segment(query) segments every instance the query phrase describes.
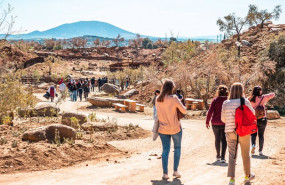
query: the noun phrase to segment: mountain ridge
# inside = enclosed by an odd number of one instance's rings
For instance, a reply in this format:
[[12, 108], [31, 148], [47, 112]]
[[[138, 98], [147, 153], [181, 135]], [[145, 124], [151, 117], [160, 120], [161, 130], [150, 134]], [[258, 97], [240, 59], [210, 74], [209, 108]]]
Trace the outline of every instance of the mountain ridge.
[[[7, 39], [22, 39], [26, 40], [49, 39], [68, 39], [76, 37], [82, 37], [86, 35], [95, 36], [105, 38], [115, 38], [119, 34], [126, 39], [134, 39], [137, 34], [118, 27], [106, 22], [96, 21], [77, 21], [79, 22], [67, 23], [63, 24], [47, 30], [42, 31], [36, 30], [29, 33], [24, 34], [10, 35]], [[179, 40], [189, 40], [187, 39], [196, 40], [204, 40], [215, 41], [214, 36], [199, 36], [197, 37], [180, 37]], [[141, 35], [143, 37], [147, 37], [153, 40], [156, 40], [160, 38], [163, 39], [165, 38], [158, 37]]]

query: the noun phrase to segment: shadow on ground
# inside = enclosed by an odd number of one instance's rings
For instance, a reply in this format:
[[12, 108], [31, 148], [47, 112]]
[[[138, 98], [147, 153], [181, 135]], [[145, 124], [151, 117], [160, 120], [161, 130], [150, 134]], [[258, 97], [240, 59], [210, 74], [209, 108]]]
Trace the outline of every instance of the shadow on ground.
[[252, 158], [259, 159], [277, 159], [275, 158], [264, 155], [252, 155]]
[[216, 166], [227, 167], [228, 165], [228, 163], [222, 163], [218, 161], [216, 161], [212, 163], [206, 163], [207, 165]]
[[184, 185], [182, 184], [180, 179], [173, 179], [173, 181], [161, 180], [151, 180], [152, 184], [153, 185]]

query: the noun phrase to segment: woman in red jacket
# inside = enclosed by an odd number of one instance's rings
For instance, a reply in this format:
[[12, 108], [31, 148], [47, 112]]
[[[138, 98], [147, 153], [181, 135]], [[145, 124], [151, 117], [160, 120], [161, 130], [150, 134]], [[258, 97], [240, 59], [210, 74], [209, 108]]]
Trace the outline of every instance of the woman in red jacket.
[[[216, 95], [217, 97], [213, 99], [213, 100], [207, 114], [206, 126], [209, 130], [210, 126], [209, 123], [211, 120], [212, 126], [212, 127], [215, 137], [215, 146], [217, 154], [216, 159], [217, 157], [217, 161], [222, 161], [220, 162], [225, 163], [225, 156], [227, 145], [225, 134], [225, 125], [226, 124], [221, 121], [221, 114], [222, 106], [224, 101], [227, 100], [228, 92], [228, 88], [224, 85], [220, 85], [217, 91]], [[221, 150], [220, 143], [222, 143], [222, 148]]]

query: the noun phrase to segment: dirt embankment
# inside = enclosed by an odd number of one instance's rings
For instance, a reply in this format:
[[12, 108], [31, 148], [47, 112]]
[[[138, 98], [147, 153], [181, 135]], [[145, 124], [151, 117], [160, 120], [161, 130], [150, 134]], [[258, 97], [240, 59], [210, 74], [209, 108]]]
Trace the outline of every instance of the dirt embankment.
[[21, 138], [23, 133], [28, 129], [46, 125], [46, 123], [23, 123], [13, 127], [2, 125], [0, 125], [0, 152], [0, 174], [4, 174], [21, 171], [21, 172], [30, 171], [35, 171], [52, 169], [56, 169], [77, 164], [81, 162], [93, 160], [100, 161], [116, 157], [129, 156], [128, 152], [123, 152], [106, 143], [109, 141], [116, 140], [124, 140], [142, 138], [148, 137], [151, 133], [133, 125], [108, 127], [108, 128], [101, 131], [95, 129], [94, 133], [86, 132], [80, 132], [80, 134], [74, 142], [69, 140], [61, 144], [49, 143], [47, 141], [37, 142], [23, 142]]

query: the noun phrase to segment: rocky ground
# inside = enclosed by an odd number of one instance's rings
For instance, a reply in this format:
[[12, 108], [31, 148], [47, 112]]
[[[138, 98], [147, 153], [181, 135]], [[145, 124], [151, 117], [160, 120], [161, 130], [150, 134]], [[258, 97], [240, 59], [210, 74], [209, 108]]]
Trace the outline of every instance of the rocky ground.
[[[9, 185], [28, 184], [41, 184], [46, 185], [53, 184], [57, 185], [68, 184], [114, 184], [118, 185], [131, 184], [148, 184], [157, 185], [172, 184], [176, 185], [187, 184], [195, 185], [198, 184], [207, 184], [216, 185], [225, 184], [229, 181], [226, 176], [227, 170], [227, 164], [223, 164], [215, 163], [215, 159], [214, 136], [212, 130], [207, 130], [205, 126], [205, 120], [197, 120], [190, 119], [186, 120], [182, 120], [183, 131], [182, 154], [179, 171], [183, 174], [181, 179], [171, 179], [168, 181], [161, 181], [162, 172], [160, 155], [162, 150], [160, 140], [153, 142], [151, 135], [138, 139], [124, 140], [120, 142], [119, 138], [125, 139], [130, 136], [125, 135], [123, 137], [113, 134], [109, 137], [97, 135], [98, 140], [102, 141], [100, 137], [107, 138], [101, 143], [88, 143], [89, 135], [84, 139], [75, 142], [73, 146], [66, 144], [58, 146], [44, 142], [38, 143], [20, 143], [20, 150], [11, 147], [12, 140], [5, 145], [4, 155], [9, 152], [11, 157], [6, 157], [1, 156], [1, 172], [4, 173], [0, 177], [1, 184]], [[252, 184], [265, 185], [280, 185], [285, 183], [284, 171], [285, 169], [285, 147], [284, 143], [285, 135], [285, 118], [269, 121], [265, 134], [265, 141], [264, 156], [253, 155], [252, 160], [252, 171], [256, 174], [256, 178]], [[79, 112], [86, 113], [95, 112], [98, 119], [117, 119], [117, 123], [123, 130], [128, 124], [138, 125], [145, 130], [152, 130], [153, 121], [150, 112], [143, 113], [120, 113], [105, 109], [85, 109], [89, 104], [85, 102], [78, 102], [76, 103], [68, 101], [60, 105], [60, 109], [65, 108], [69, 111], [75, 108]], [[237, 184], [243, 184], [243, 170], [241, 157], [239, 153], [238, 157], [236, 174], [237, 176]], [[23, 161], [34, 161], [28, 171], [21, 168]], [[173, 154], [171, 151], [169, 164], [170, 176], [172, 172]], [[15, 166], [14, 174], [7, 170], [12, 166]], [[9, 138], [17, 138], [9, 133]], [[140, 133], [134, 130], [134, 133], [141, 135]], [[49, 166], [48, 162], [54, 164]]]

